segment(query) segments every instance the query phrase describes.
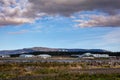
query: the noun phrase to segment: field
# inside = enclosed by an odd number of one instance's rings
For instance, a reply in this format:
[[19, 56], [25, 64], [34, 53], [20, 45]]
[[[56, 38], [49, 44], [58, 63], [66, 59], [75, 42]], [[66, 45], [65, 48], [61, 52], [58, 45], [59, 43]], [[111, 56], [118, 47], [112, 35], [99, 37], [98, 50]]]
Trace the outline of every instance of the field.
[[[55, 61], [53, 61], [50, 59], [45, 60], [29, 58], [27, 59], [0, 59], [0, 80], [120, 80], [120, 63], [115, 61], [113, 62], [112, 62], [108, 60], [81, 60], [79, 61], [75, 60], [77, 62], [63, 62], [68, 59], [63, 60], [62, 58], [62, 62], [55, 62], [58, 60], [52, 59]], [[71, 59], [73, 60], [75, 59]], [[28, 61], [25, 61], [26, 60]], [[52, 62], [49, 62], [50, 61]]]

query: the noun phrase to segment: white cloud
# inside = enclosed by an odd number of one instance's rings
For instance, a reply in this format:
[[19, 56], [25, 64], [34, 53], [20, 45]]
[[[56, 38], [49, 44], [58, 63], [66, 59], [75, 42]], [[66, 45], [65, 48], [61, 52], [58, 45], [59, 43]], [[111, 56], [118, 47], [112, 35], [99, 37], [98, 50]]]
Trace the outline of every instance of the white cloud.
[[35, 26], [33, 27], [32, 27], [28, 29], [16, 30], [17, 31], [6, 32], [9, 34], [20, 34], [33, 33], [37, 33], [41, 32], [42, 27], [40, 26]]
[[5, 18], [0, 18], [0, 26], [13, 25], [17, 25], [25, 23], [31, 23], [32, 21], [32, 20], [25, 18], [20, 18], [12, 17], [14, 18], [8, 17], [3, 17]]
[[29, 5], [27, 2], [25, 7], [25, 3], [22, 2], [27, 0], [21, 0], [17, 2], [17, 0], [0, 0], [0, 5], [1, 3], [0, 8], [0, 26], [15, 25], [17, 25], [25, 23], [29, 23], [33, 22], [33, 19], [28, 17], [26, 17], [23, 15], [27, 8], [26, 6]]
[[118, 15], [106, 15], [108, 16], [104, 15], [93, 15], [81, 16], [82, 18], [85, 17], [90, 18], [87, 20], [83, 20], [81, 19], [73, 20], [78, 23], [77, 26], [80, 27], [120, 27], [120, 14], [116, 14]]
[[19, 30], [21, 31], [9, 32], [7, 33], [9, 34], [22, 34], [30, 32], [29, 30]]
[[[117, 18], [120, 11], [120, 4], [119, 6], [120, 0], [91, 0], [93, 1], [87, 0], [54, 0], [0, 0], [0, 26], [13, 25], [17, 25], [21, 24], [28, 23], [35, 21], [37, 19], [38, 19], [43, 16], [50, 15], [48, 16], [53, 16], [60, 15], [69, 17], [73, 15], [72, 14], [77, 12], [84, 11], [100, 10], [104, 12], [109, 14], [110, 15], [109, 17], [101, 16], [92, 17], [92, 19], [91, 21], [87, 21], [80, 24], [80, 26], [85, 26], [89, 25], [92, 26], [96, 26], [93, 24], [100, 25], [100, 23], [104, 24], [101, 26], [108, 26], [112, 24], [113, 23], [113, 25], [111, 26], [119, 26], [119, 23], [117, 23], [119, 20], [119, 18]], [[112, 23], [108, 23], [110, 22], [113, 22]], [[114, 18], [115, 16], [115, 19], [113, 19]], [[96, 19], [99, 18], [101, 19]], [[103, 22], [104, 21], [106, 22]]]
[[103, 39], [103, 41], [107, 42], [104, 44], [113, 44], [117, 43], [118, 44], [119, 43], [120, 45], [120, 29], [116, 30], [115, 30], [108, 33], [102, 37]]

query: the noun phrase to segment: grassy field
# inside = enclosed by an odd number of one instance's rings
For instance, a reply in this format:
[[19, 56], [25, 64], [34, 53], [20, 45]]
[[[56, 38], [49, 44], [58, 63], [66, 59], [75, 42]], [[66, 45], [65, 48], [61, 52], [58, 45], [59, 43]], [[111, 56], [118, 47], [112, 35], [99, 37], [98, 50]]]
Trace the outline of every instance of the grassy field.
[[5, 63], [0, 63], [0, 80], [120, 80], [120, 68], [111, 67], [110, 65], [105, 63], [101, 65], [101, 64], [94, 63], [94, 64], [83, 62], [70, 63], [58, 62], [17, 62], [19, 63], [15, 62], [9, 62]]

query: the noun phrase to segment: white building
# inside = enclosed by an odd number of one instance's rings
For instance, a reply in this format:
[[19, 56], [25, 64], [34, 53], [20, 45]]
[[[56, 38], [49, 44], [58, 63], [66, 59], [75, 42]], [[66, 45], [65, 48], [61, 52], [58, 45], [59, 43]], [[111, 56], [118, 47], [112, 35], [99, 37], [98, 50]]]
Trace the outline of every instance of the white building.
[[96, 58], [109, 58], [109, 55], [107, 54], [91, 54]]
[[88, 56], [89, 57], [90, 56], [96, 58], [109, 58], [109, 55], [107, 54], [96, 54], [86, 53], [81, 56]]
[[75, 56], [81, 58], [92, 58], [90, 59], [97, 58], [109, 58], [109, 55], [107, 54], [97, 54], [85, 53], [86, 54], [78, 55], [72, 55], [70, 56]]
[[52, 57], [50, 56], [52, 55], [44, 54], [39, 54], [41, 55], [38, 55], [36, 56], [44, 59]]
[[88, 59], [92, 59], [96, 58], [92, 55], [94, 54], [88, 53], [84, 53], [86, 54], [81, 54], [83, 55], [79, 56], [81, 58]]
[[1, 54], [3, 55], [0, 55], [1, 58], [7, 58], [11, 56], [6, 54]]
[[34, 55], [28, 54], [21, 54], [19, 57], [23, 58], [27, 58], [34, 57]]

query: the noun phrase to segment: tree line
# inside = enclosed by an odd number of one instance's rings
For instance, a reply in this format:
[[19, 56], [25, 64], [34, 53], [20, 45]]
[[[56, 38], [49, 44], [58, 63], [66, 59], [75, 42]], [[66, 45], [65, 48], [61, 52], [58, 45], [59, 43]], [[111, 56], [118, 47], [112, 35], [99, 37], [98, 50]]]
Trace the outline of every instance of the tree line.
[[[110, 56], [120, 56], [120, 52], [61, 52], [55, 51], [57, 52], [38, 52], [24, 53], [25, 54], [30, 54], [35, 55], [44, 54], [48, 54], [52, 56], [62, 56], [66, 57], [66, 56], [70, 57], [72, 55], [81, 55], [85, 53], [98, 54], [108, 54]], [[17, 57], [22, 54], [19, 53], [17, 54], [12, 54], [11, 57]]]

